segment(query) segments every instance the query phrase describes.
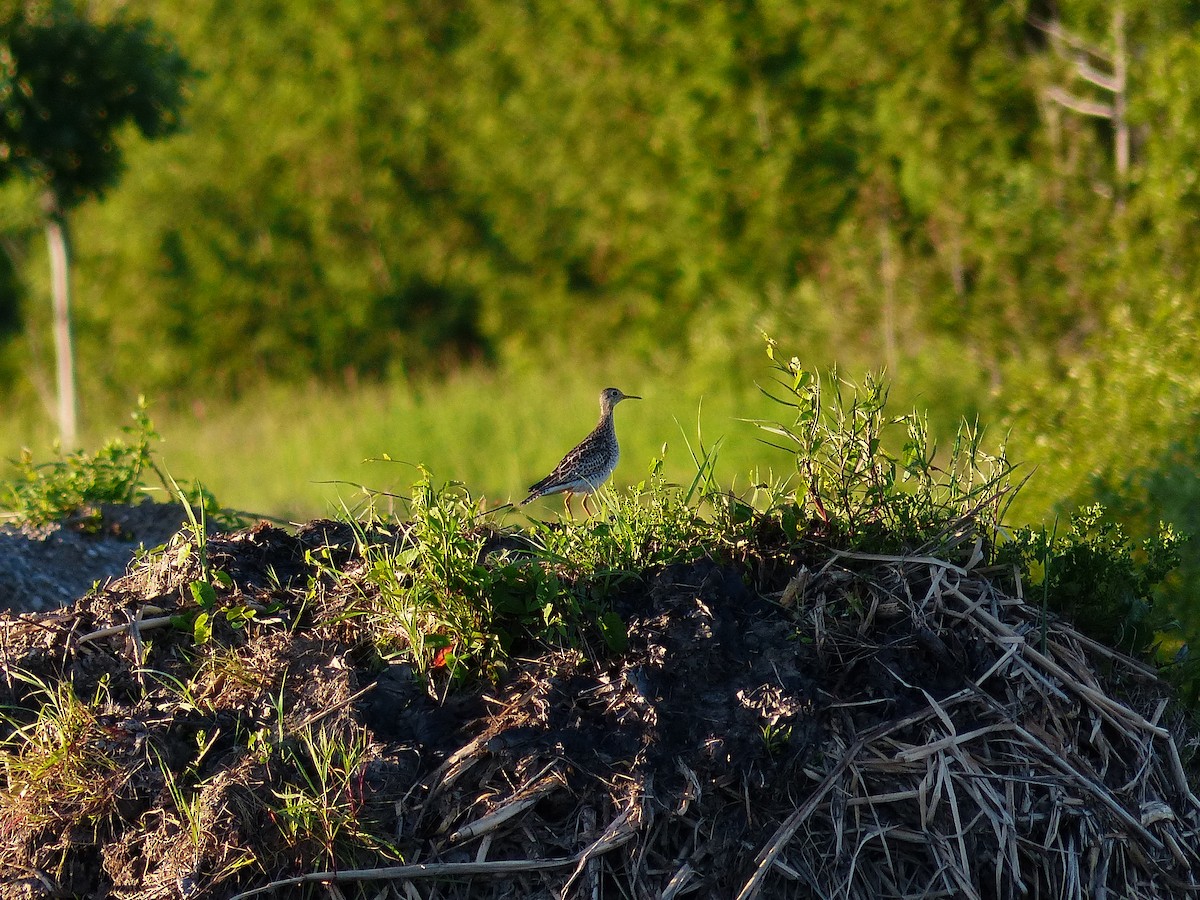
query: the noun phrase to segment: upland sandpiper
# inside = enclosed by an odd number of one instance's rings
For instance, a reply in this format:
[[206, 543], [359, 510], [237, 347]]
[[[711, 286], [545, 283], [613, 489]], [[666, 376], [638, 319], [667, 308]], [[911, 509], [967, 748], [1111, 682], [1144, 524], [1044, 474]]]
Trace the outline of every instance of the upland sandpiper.
[[582, 505], [586, 514], [592, 514], [588, 506], [588, 496], [610, 477], [619, 460], [619, 449], [614, 426], [613, 410], [618, 403], [626, 399], [642, 399], [637, 396], [625, 394], [617, 388], [610, 387], [603, 390], [600, 395], [601, 416], [597, 425], [583, 440], [564, 457], [548, 476], [530, 487], [529, 496], [522, 502], [522, 506], [542, 496], [563, 492], [567, 513], [571, 514], [571, 498], [576, 492], [583, 495]]

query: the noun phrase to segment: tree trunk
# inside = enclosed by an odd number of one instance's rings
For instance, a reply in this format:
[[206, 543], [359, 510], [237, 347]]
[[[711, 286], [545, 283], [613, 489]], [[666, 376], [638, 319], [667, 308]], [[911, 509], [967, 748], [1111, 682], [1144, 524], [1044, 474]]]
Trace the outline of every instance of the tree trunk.
[[1128, 69], [1124, 7], [1118, 2], [1113, 15], [1113, 78], [1115, 85], [1113, 105], [1114, 151], [1117, 180], [1116, 190], [1118, 206], [1123, 206], [1130, 165], [1130, 129], [1127, 116], [1128, 90]]
[[879, 230], [880, 252], [879, 267], [882, 290], [882, 321], [885, 368], [890, 377], [895, 378], [898, 370], [896, 292], [899, 265], [896, 256], [890, 227], [886, 211]]
[[46, 214], [45, 228], [51, 267], [53, 310], [53, 328], [55, 342], [58, 422], [62, 449], [67, 453], [76, 449], [77, 427], [77, 408], [70, 312], [69, 249], [65, 215], [55, 197], [48, 197], [45, 202]]

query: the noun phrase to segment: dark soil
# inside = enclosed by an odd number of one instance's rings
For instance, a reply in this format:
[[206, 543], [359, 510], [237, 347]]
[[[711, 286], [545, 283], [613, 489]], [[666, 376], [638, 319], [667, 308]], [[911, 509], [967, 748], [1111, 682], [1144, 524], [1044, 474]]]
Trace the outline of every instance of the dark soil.
[[[230, 577], [221, 605], [251, 605], [260, 613], [242, 629], [216, 615], [213, 647], [198, 648], [185, 622], [129, 627], [196, 610], [189, 584], [200, 576], [198, 553], [183, 537], [112, 584], [52, 614], [0, 617], [0, 700], [22, 725], [45, 700], [37, 685], [69, 683], [78, 697], [107, 696], [105, 712], [72, 735], [104, 763], [102, 798], [44, 804], [0, 794], [0, 898], [229, 898], [270, 881], [327, 871], [347, 897], [735, 897], [758, 877], [752, 897], [811, 897], [817, 884], [845, 884], [844, 896], [858, 896], [865, 876], [877, 896], [902, 896], [907, 888], [862, 875], [838, 848], [858, 826], [870, 847], [891, 831], [954, 828], [947, 814], [897, 812], [901, 791], [879, 788], [874, 839], [857, 817], [856, 785], [874, 784], [871, 763], [941, 738], [938, 710], [963, 735], [984, 724], [1040, 718], [1037, 733], [1052, 741], [1045, 696], [1011, 702], [1003, 684], [982, 691], [1007, 646], [984, 633], [950, 626], [971, 613], [916, 614], [913, 598], [937, 596], [944, 571], [924, 564], [903, 568], [831, 563], [791, 555], [737, 564], [705, 558], [653, 569], [626, 581], [609, 600], [629, 630], [625, 651], [525, 647], [496, 684], [451, 684], [444, 671], [420, 678], [408, 664], [381, 661], [350, 616], [356, 591], [370, 590], [354, 528], [336, 522], [312, 522], [293, 534], [268, 525], [209, 539], [207, 560]], [[302, 736], [316, 733], [365, 748], [325, 796], [325, 840], [311, 822], [303, 833], [282, 810], [289, 792], [318, 784], [341, 760], [314, 761]], [[814, 799], [809, 841], [775, 864], [762, 861], [802, 804]], [[406, 869], [369, 880], [346, 870], [420, 864], [471, 866], [498, 867], [477, 879], [461, 868], [438, 880]], [[1111, 683], [1131, 686], [1145, 711], [1166, 695], [1161, 685], [1135, 668]], [[1163, 795], [1184, 841], [1198, 819], [1176, 786]], [[1192, 876], [1165, 851], [1144, 849], [1156, 870], [1183, 884]], [[927, 886], [940, 883], [938, 846], [914, 851]], [[981, 896], [1006, 896], [995, 858], [975, 886]], [[1102, 784], [1132, 777], [1130, 763], [1089, 769]], [[334, 896], [315, 884], [280, 888], [275, 896]], [[858, 781], [824, 795], [839, 770]], [[523, 871], [515, 861], [556, 861], [558, 867]], [[368, 539], [395, 543], [399, 529], [377, 529]], [[927, 777], [924, 762], [888, 778]], [[989, 610], [1024, 609], [991, 599]], [[1097, 827], [1114, 827], [1097, 806]], [[992, 834], [977, 813], [971, 827]], [[1007, 705], [996, 720], [985, 711]]]

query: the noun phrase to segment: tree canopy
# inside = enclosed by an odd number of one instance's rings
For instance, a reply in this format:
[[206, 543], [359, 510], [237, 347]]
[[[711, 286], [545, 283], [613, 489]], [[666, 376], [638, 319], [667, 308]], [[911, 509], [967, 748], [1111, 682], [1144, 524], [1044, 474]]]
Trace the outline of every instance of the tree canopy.
[[[492, 0], [232, 3], [166, 1], [131, 6], [152, 15], [204, 77], [196, 84], [185, 132], [167, 143], [132, 147], [129, 177], [102, 204], [79, 218], [85, 359], [109, 381], [165, 390], [205, 370], [211, 387], [233, 391], [264, 376], [289, 379], [441, 369], [467, 359], [518, 359], [537, 351], [679, 353], [721, 360], [766, 330], [799, 334], [819, 360], [850, 352], [893, 365], [940, 343], [999, 384], [1033, 360], [1069, 360], [1121, 305], [1143, 310], [1163, 284], [1194, 297], [1197, 269], [1195, 156], [1200, 118], [1197, 10], [1191, 2], [893, 2], [855, 6], [820, 0], [680, 4], [642, 0], [604, 4], [497, 3]], [[1118, 172], [1113, 120], [1073, 110], [1067, 100], [1104, 106], [1118, 57], [1127, 70], [1121, 95], [1131, 141], [1129, 168]], [[111, 184], [108, 168], [88, 183]]]
[[0, 19], [0, 182], [19, 174], [28, 176], [48, 190], [62, 207], [68, 208], [115, 185], [124, 162], [115, 134], [129, 121], [146, 137], [155, 138], [178, 127], [187, 62], [157, 34], [150, 20], [117, 18], [96, 23], [78, 14], [72, 4], [60, 1], [47, 3], [7, 3]]

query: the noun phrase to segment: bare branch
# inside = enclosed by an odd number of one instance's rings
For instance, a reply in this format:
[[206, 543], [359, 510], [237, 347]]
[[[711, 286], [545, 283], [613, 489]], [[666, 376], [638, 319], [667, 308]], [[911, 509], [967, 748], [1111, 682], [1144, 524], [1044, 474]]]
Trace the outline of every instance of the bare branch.
[[1110, 64], [1112, 56], [1108, 50], [1090, 42], [1063, 27], [1058, 20], [1049, 21], [1030, 14], [1025, 17], [1027, 22], [1048, 36], [1054, 41], [1058, 41], [1075, 50], [1080, 51], [1096, 59]]
[[1114, 109], [1112, 104], [1095, 101], [1081, 98], [1058, 86], [1053, 86], [1046, 89], [1045, 94], [1050, 100], [1070, 110], [1080, 114], [1099, 118], [1114, 119]]
[[1084, 56], [1080, 55], [1075, 61], [1075, 68], [1079, 77], [1104, 90], [1115, 93], [1124, 88], [1117, 76], [1106, 73], [1091, 65]]

